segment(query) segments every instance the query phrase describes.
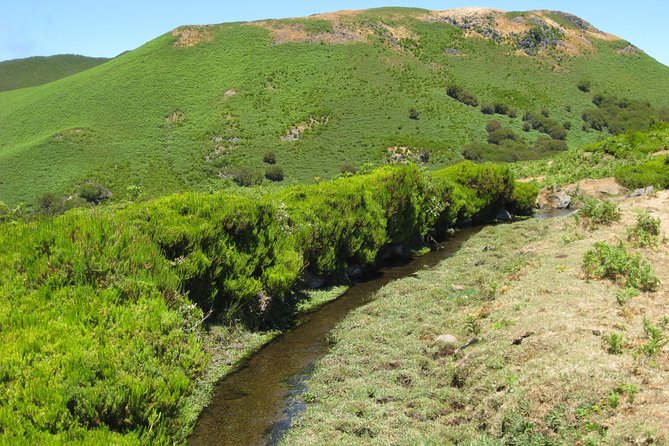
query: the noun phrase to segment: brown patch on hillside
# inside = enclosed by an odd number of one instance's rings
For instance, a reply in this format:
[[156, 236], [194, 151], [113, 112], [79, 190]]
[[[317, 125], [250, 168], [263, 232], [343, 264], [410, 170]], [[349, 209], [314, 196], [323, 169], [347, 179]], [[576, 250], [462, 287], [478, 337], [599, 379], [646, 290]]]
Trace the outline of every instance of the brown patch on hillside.
[[204, 42], [210, 42], [213, 38], [211, 25], [199, 25], [195, 26], [187, 26], [174, 29], [171, 33], [175, 38], [172, 46], [181, 48], [192, 47]]
[[[470, 7], [439, 11], [432, 11], [421, 18], [426, 21], [440, 21], [449, 23], [462, 29], [467, 37], [479, 37], [489, 39], [499, 43], [514, 45], [517, 39], [537, 25], [550, 29], [554, 28], [563, 33], [564, 37], [557, 42], [556, 48], [561, 52], [574, 56], [594, 51], [594, 47], [591, 41], [592, 38], [610, 41], [619, 40], [618, 37], [600, 31], [585, 22], [582, 27], [564, 27], [550, 16], [551, 12], [541, 10], [529, 11], [520, 15], [513, 16], [501, 10], [490, 8], [474, 8]], [[522, 48], [516, 52], [522, 54]]]
[[329, 120], [329, 116], [322, 116], [318, 118], [310, 117], [308, 122], [304, 123], [300, 123], [292, 127], [281, 137], [281, 141], [288, 142], [294, 142], [299, 141], [304, 133], [310, 130], [319, 125], [327, 124]]
[[179, 123], [183, 122], [184, 118], [184, 114], [180, 111], [175, 111], [169, 115], [165, 118], [165, 123], [168, 124], [172, 124]]
[[288, 24], [278, 21], [273, 20], [254, 22], [250, 25], [260, 26], [271, 31], [272, 40], [274, 44], [298, 43], [346, 44], [364, 41], [370, 33], [364, 30], [355, 28], [345, 24], [335, 18], [332, 21], [332, 32], [314, 33], [308, 32], [302, 24]]

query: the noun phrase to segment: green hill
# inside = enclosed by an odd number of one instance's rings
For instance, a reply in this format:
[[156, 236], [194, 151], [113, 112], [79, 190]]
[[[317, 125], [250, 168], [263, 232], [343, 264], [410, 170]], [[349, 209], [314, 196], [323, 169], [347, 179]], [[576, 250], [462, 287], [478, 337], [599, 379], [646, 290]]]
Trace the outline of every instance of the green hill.
[[57, 55], [45, 57], [32, 57], [28, 58], [11, 60], [0, 62], [0, 92], [45, 84], [77, 73], [91, 68], [101, 64], [109, 60], [108, 58], [94, 58], [78, 55], [71, 55]]
[[[487, 141], [486, 123], [493, 117], [530, 145], [542, 134], [537, 130], [523, 131], [525, 113], [543, 110], [553, 127], [571, 128], [562, 136], [571, 148], [598, 140], [607, 130], [584, 129], [581, 115], [592, 108], [593, 93], [604, 93], [646, 101], [655, 106], [669, 105], [669, 69], [625, 41], [597, 30], [579, 18], [563, 13], [543, 11], [505, 13], [497, 10], [466, 9], [438, 12], [416, 9], [386, 8], [328, 14], [299, 19], [182, 27], [93, 69], [39, 87], [0, 93], [0, 200], [10, 205], [33, 202], [46, 191], [66, 195], [89, 178], [109, 186], [115, 199], [127, 197], [127, 186], [139, 186], [145, 198], [186, 190], [217, 190], [228, 186], [240, 167], [264, 170], [263, 155], [273, 151], [287, 182], [313, 182], [315, 177], [329, 178], [339, 173], [343, 163], [381, 165], [391, 157], [413, 157], [427, 152], [434, 169], [462, 158], [462, 146], [472, 141]], [[541, 157], [548, 152], [523, 150], [522, 158]], [[482, 109], [514, 116], [483, 114]], [[483, 159], [496, 157], [486, 148]]]

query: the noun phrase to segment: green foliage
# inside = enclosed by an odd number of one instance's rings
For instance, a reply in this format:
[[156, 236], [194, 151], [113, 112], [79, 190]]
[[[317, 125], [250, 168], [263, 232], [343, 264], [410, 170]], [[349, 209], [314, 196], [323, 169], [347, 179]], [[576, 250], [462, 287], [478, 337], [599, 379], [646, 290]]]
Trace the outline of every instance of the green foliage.
[[447, 95], [452, 98], [466, 105], [472, 106], [474, 107], [478, 106], [478, 101], [476, 97], [472, 94], [461, 87], [455, 84], [448, 86], [447, 91]]
[[637, 222], [635, 226], [627, 229], [627, 233], [628, 241], [632, 242], [633, 245], [640, 247], [653, 247], [658, 246], [661, 240], [660, 226], [661, 221], [658, 217], [654, 217], [647, 211], [639, 211], [637, 214]]
[[438, 171], [433, 174], [435, 181], [447, 190], [451, 197], [448, 206], [440, 217], [438, 227], [447, 227], [479, 219], [491, 218], [500, 209], [513, 206], [513, 199], [514, 183], [507, 167], [490, 164], [475, 164], [471, 162], [464, 162], [454, 166]]
[[265, 170], [265, 178], [271, 181], [279, 182], [277, 181], [283, 181], [284, 177], [284, 173], [283, 168], [278, 166], [272, 165], [273, 166], [268, 166]]
[[659, 108], [653, 106], [650, 102], [630, 99], [621, 99], [612, 95], [596, 94], [592, 100], [597, 108], [586, 110], [581, 116], [587, 127], [600, 131], [607, 129], [613, 135], [621, 134], [630, 131], [650, 131], [657, 122], [664, 121], [669, 121], [669, 107]]
[[258, 169], [247, 167], [238, 167], [240, 168], [233, 169], [230, 175], [237, 184], [241, 186], [248, 187], [260, 184], [262, 182], [263, 176], [262, 172]]
[[[431, 167], [438, 169], [460, 160], [455, 149], [473, 140], [484, 141], [486, 116], [446, 95], [449, 84], [456, 85], [480, 103], [503, 104], [510, 110], [549, 110], [551, 118], [562, 124], [566, 119], [574, 123], [591, 102], [573, 86], [583, 78], [612, 93], [650, 101], [656, 108], [669, 102], [669, 69], [643, 53], [632, 57], [619, 53], [615, 44], [592, 38], [594, 52], [582, 56], [562, 57], [559, 48], [531, 57], [514, 56], [506, 44], [471, 37], [448, 23], [422, 21], [420, 12], [404, 9], [383, 9], [341, 16], [336, 25], [367, 37], [351, 44], [339, 43], [342, 35], [329, 31], [333, 22], [323, 18], [270, 21], [268, 25], [234, 23], [199, 28], [206, 40], [194, 46], [180, 47], [178, 36], [169, 33], [90, 70], [37, 87], [0, 93], [0, 199], [11, 207], [24, 203], [33, 205], [45, 191], [64, 197], [89, 177], [107, 186], [119, 202], [132, 196], [126, 186], [138, 185], [145, 200], [183, 191], [218, 191], [231, 185], [221, 173], [242, 166], [264, 171], [263, 153], [275, 151], [287, 177], [298, 182], [312, 182], [316, 176], [326, 180], [337, 177], [342, 160], [378, 167], [386, 161], [386, 147], [407, 146], [432, 152]], [[567, 141], [571, 148], [597, 141], [605, 132], [583, 130], [574, 124]], [[295, 27], [304, 41], [280, 43], [270, 29]], [[329, 118], [301, 134], [298, 141], [281, 140], [292, 129], [324, 116]], [[402, 27], [412, 34], [413, 43], [393, 40], [388, 28]], [[514, 147], [499, 148], [500, 158], [513, 161]], [[421, 112], [420, 120], [408, 120], [406, 111], [413, 107]], [[516, 159], [545, 157], [555, 152], [526, 153]], [[466, 57], [455, 57], [444, 52], [447, 47], [459, 50]], [[505, 125], [520, 130], [523, 123], [505, 121]], [[572, 112], [565, 112], [565, 103], [572, 106]], [[549, 69], [559, 63], [561, 70]]]
[[659, 286], [660, 282], [649, 263], [641, 259], [640, 254], [630, 254], [621, 243], [617, 246], [611, 245], [605, 242], [597, 242], [592, 250], [587, 251], [584, 255], [582, 268], [586, 278], [602, 279], [606, 278], [620, 283], [624, 286], [634, 288], [643, 291], [655, 291]]
[[621, 218], [620, 209], [612, 202], [605, 200], [600, 200], [592, 198], [585, 198], [582, 206], [576, 216], [576, 218], [584, 223], [586, 227], [593, 229], [601, 225], [609, 225], [615, 222], [619, 222]]
[[430, 175], [415, 165], [389, 166], [367, 173], [311, 185], [296, 186], [263, 195], [202, 194], [188, 193], [130, 205], [118, 210], [99, 208], [71, 210], [60, 216], [4, 225], [0, 235], [0, 296], [0, 441], [9, 443], [164, 444], [180, 441], [180, 410], [207, 362], [200, 330], [205, 310], [215, 319], [240, 320], [253, 327], [265, 327], [292, 316], [295, 290], [305, 269], [328, 278], [343, 274], [350, 265], [370, 266], [386, 247], [422, 241], [429, 232], [489, 217], [502, 206], [514, 207], [514, 184], [507, 169], [499, 166], [463, 163]]
[[591, 88], [591, 82], [587, 80], [582, 80], [578, 82], [577, 87], [579, 90], [585, 93], [589, 92]]
[[557, 121], [549, 118], [545, 112], [540, 113], [534, 112], [527, 112], [522, 119], [529, 124], [531, 128], [547, 134], [553, 139], [564, 140], [567, 138], [567, 129]]
[[657, 354], [669, 341], [665, 336], [662, 330], [651, 322], [648, 318], [644, 318], [643, 322], [643, 326], [647, 341], [642, 347], [641, 350], [648, 356], [656, 356]]
[[539, 189], [535, 183], [519, 182], [515, 182], [513, 197], [512, 199], [515, 206], [509, 211], [517, 215], [531, 215], [534, 208]]
[[110, 60], [106, 58], [93, 58], [77, 55], [56, 55], [47, 57], [33, 57], [22, 59], [11, 60], [0, 62], [0, 92], [40, 85], [60, 79], [94, 67]]
[[112, 194], [108, 188], [101, 184], [97, 183], [93, 181], [87, 181], [79, 187], [77, 191], [78, 196], [83, 199], [87, 202], [95, 204], [99, 204], [107, 199], [111, 198]]
[[641, 164], [635, 165], [625, 165], [621, 166], [615, 170], [615, 178], [623, 185], [631, 189], [641, 188], [649, 186], [653, 186], [662, 189], [669, 188], [669, 155], [655, 157]]
[[612, 333], [603, 337], [603, 339], [607, 346], [607, 351], [612, 354], [622, 354], [624, 340], [624, 336], [619, 333]]
[[627, 287], [616, 292], [616, 299], [619, 305], [623, 306], [631, 299], [639, 295], [639, 291], [635, 288], [631, 287]]
[[344, 174], [353, 175], [357, 173], [358, 171], [358, 167], [354, 164], [348, 161], [341, 164], [340, 169], [341, 173]]
[[276, 164], [276, 157], [275, 152], [271, 151], [267, 152], [263, 155], [263, 162], [271, 165]]

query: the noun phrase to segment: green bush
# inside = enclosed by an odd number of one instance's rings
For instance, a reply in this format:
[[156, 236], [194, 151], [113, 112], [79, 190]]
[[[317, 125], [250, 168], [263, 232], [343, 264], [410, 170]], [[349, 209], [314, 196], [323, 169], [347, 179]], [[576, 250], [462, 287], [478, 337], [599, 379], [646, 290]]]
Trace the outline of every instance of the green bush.
[[276, 164], [276, 157], [275, 152], [271, 151], [267, 152], [263, 155], [263, 162], [267, 164], [272, 164], [270, 165]]
[[97, 208], [74, 210], [57, 217], [17, 223], [0, 232], [0, 352], [0, 436], [10, 444], [24, 442], [37, 444], [94, 443], [172, 444], [180, 431], [178, 414], [207, 362], [201, 332], [204, 311], [213, 310], [213, 320], [242, 320], [257, 328], [291, 317], [294, 292], [305, 269], [330, 278], [342, 273], [348, 265], [371, 265], [385, 247], [421, 242], [429, 232], [489, 218], [501, 207], [521, 206], [524, 194], [520, 187], [516, 196], [509, 169], [497, 165], [464, 163], [430, 174], [413, 165], [388, 166], [368, 173], [317, 184], [291, 187], [259, 199], [227, 194], [182, 194], [130, 205], [120, 210]]
[[77, 193], [78, 196], [86, 201], [97, 205], [106, 200], [112, 197], [112, 193], [108, 188], [101, 184], [91, 181], [87, 181], [78, 188]]
[[259, 170], [251, 168], [245, 167], [240, 167], [235, 169], [231, 172], [231, 176], [236, 183], [241, 186], [248, 187], [256, 185], [261, 183], [263, 179], [263, 174]]
[[284, 177], [284, 173], [283, 168], [274, 165], [272, 166], [268, 166], [265, 170], [265, 178], [271, 181], [272, 181], [276, 182], [283, 181]]
[[450, 85], [447, 89], [447, 95], [452, 98], [457, 100], [467, 105], [476, 107], [478, 105], [478, 101], [474, 95], [466, 91], [462, 87], [455, 85]]
[[585, 93], [589, 92], [591, 87], [591, 82], [587, 80], [583, 80], [578, 82], [577, 87], [579, 90]]
[[659, 286], [660, 282], [654, 273], [650, 264], [642, 260], [638, 254], [630, 254], [621, 243], [617, 246], [610, 245], [604, 242], [599, 242], [595, 244], [593, 249], [586, 252], [583, 259], [583, 263], [582, 267], [586, 278], [602, 279], [606, 278], [620, 283], [624, 286], [638, 289], [644, 291], [655, 291]]
[[535, 183], [515, 182], [513, 195], [512, 196], [513, 206], [510, 210], [511, 213], [518, 215], [531, 215], [534, 208], [539, 189]]
[[637, 165], [627, 165], [619, 167], [615, 172], [616, 179], [624, 186], [631, 189], [643, 188], [651, 185], [657, 188], [662, 189], [669, 188], [669, 156], [658, 156], [644, 163]]
[[620, 210], [615, 204], [605, 200], [599, 200], [592, 198], [586, 198], [576, 217], [581, 221], [589, 228], [593, 229], [601, 225], [608, 225], [620, 221], [621, 217]]
[[637, 214], [637, 222], [635, 226], [627, 229], [627, 235], [628, 241], [632, 242], [635, 246], [642, 247], [650, 247], [657, 246], [661, 240], [660, 227], [661, 221], [658, 217], [654, 217], [647, 211], [639, 211]]
[[508, 168], [499, 165], [489, 164], [477, 164], [467, 161], [433, 173], [433, 178], [442, 188], [449, 189], [448, 194], [450, 198], [448, 206], [440, 216], [438, 227], [443, 228], [491, 218], [500, 210], [513, 205], [513, 199], [514, 183]]

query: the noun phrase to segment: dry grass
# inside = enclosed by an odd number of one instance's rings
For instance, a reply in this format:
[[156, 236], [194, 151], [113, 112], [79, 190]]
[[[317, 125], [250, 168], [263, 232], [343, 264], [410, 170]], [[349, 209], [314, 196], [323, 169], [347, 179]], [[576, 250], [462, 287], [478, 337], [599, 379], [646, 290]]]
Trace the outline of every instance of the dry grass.
[[202, 43], [211, 41], [213, 38], [211, 26], [207, 25], [203, 25], [199, 26], [190, 26], [180, 27], [173, 30], [172, 35], [176, 37], [172, 46], [183, 48], [192, 47]]

